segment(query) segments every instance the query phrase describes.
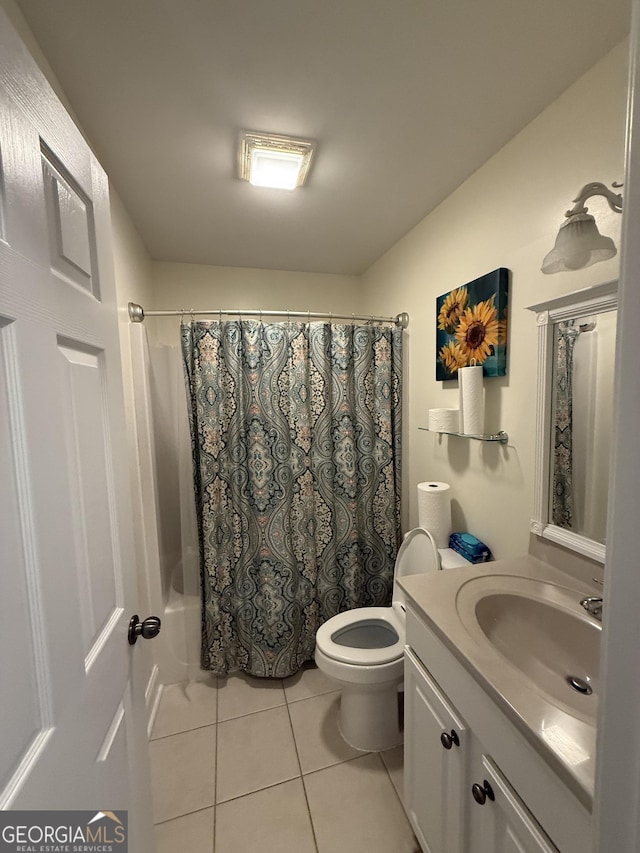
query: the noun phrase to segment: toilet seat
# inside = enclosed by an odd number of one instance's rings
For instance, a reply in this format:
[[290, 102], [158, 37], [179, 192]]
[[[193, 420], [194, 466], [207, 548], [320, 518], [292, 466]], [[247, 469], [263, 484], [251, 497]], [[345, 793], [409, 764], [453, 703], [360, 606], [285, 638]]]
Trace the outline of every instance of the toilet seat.
[[[405, 627], [393, 607], [367, 607], [346, 611], [331, 618], [320, 627], [316, 635], [316, 644], [326, 656], [336, 661], [353, 665], [369, 666], [386, 664], [402, 658], [405, 644]], [[396, 639], [388, 645], [372, 648], [359, 647], [340, 643], [340, 635], [348, 631], [350, 636], [356, 632], [359, 627], [365, 628], [370, 625], [376, 626], [385, 631], [392, 631]]]

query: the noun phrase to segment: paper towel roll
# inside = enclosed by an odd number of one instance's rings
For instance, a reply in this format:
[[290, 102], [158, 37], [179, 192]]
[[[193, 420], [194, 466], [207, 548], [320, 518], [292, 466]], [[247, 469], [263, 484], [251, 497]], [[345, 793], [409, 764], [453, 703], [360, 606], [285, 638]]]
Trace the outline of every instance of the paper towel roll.
[[439, 432], [451, 432], [456, 433], [460, 431], [460, 413], [458, 408], [434, 408], [429, 410], [429, 430]]
[[484, 431], [484, 407], [483, 384], [483, 366], [472, 366], [458, 369], [459, 382], [461, 423], [461, 433], [469, 435], [482, 435]]
[[424, 482], [417, 485], [418, 496], [418, 510], [419, 526], [426, 528], [433, 536], [438, 548], [447, 548], [449, 544], [449, 536], [451, 532], [451, 511], [449, 489], [449, 484], [440, 482]]

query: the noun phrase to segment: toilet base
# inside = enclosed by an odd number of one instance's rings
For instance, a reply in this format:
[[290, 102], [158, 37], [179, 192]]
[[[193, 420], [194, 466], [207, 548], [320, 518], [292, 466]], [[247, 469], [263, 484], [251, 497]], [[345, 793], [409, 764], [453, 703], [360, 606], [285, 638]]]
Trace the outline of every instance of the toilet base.
[[398, 681], [373, 685], [352, 685], [344, 686], [340, 698], [339, 727], [343, 739], [353, 747], [362, 751], [382, 751], [403, 744], [403, 738], [398, 686]]

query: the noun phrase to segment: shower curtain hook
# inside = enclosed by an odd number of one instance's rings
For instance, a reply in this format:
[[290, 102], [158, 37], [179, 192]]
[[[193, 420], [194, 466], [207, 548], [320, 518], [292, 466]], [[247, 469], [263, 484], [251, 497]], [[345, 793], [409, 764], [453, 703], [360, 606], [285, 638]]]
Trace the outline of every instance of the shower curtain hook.
[[355, 324], [355, 313], [352, 313], [352, 324], [351, 322], [352, 328]]

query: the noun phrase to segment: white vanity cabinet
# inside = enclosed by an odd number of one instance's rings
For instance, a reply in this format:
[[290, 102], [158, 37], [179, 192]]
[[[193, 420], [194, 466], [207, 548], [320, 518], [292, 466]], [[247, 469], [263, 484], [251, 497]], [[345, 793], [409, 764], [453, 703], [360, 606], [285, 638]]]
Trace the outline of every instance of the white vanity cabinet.
[[484, 754], [482, 748], [457, 712], [412, 652], [407, 650], [405, 660], [405, 803], [415, 833], [424, 853], [553, 853], [557, 851], [537, 825], [490, 757]]
[[464, 667], [410, 607], [407, 613], [407, 648], [405, 652], [405, 806], [423, 853], [582, 853], [590, 848], [591, 816], [519, 733]]
[[466, 784], [470, 734], [462, 720], [411, 651], [405, 651], [405, 740], [404, 775], [405, 805], [415, 833], [425, 853], [463, 853], [465, 822], [463, 792]]

